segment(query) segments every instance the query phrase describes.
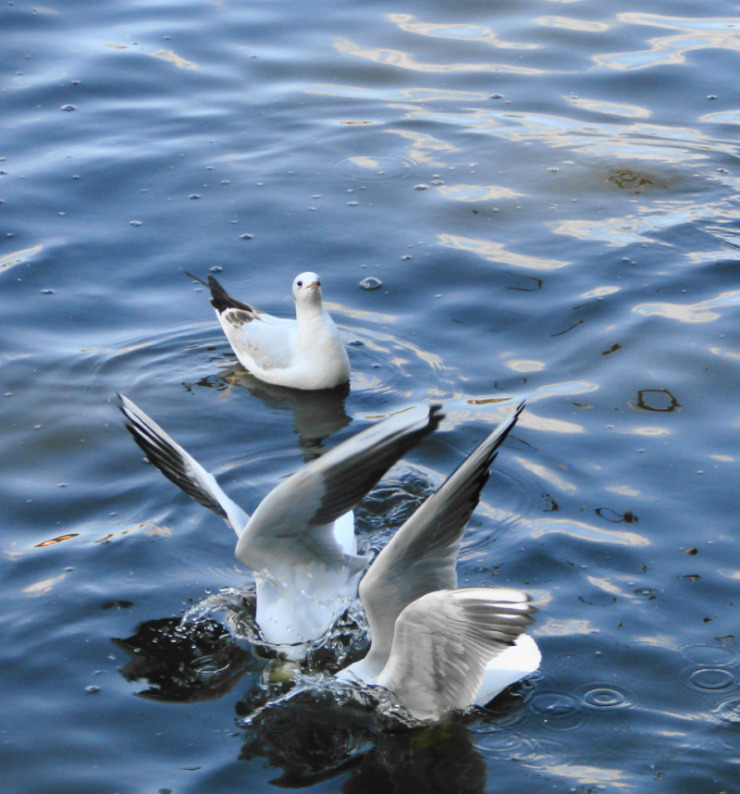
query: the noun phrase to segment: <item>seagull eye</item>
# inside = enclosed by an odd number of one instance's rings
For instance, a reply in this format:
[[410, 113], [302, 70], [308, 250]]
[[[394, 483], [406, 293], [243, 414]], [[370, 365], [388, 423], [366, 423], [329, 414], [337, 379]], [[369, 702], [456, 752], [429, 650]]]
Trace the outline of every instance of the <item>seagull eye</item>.
[[303, 286], [303, 282], [301, 280], [297, 281], [297, 283], [298, 288]]

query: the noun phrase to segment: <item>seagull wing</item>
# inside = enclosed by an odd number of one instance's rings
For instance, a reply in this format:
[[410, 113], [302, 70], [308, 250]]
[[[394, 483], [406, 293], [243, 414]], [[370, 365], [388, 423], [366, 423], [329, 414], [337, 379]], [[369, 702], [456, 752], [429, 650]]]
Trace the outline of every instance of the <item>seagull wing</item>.
[[214, 477], [208, 472], [186, 451], [171, 438], [165, 431], [134, 403], [123, 395], [119, 394], [120, 408], [127, 420], [126, 426], [134, 439], [150, 461], [169, 479], [195, 500], [225, 519], [239, 536], [249, 520], [248, 514], [227, 496], [220, 487]]
[[457, 587], [456, 561], [464, 530], [480, 498], [481, 491], [489, 476], [489, 469], [501, 445], [524, 409], [523, 401], [511, 417], [500, 425], [468, 456], [435, 493], [426, 500], [403, 525], [374, 561], [360, 583], [359, 591], [370, 629], [372, 645], [366, 661], [377, 672], [384, 663], [389, 652], [397, 617], [405, 607], [428, 592]]
[[427, 408], [413, 408], [393, 416], [346, 440], [281, 483], [268, 494], [255, 511], [238, 543], [236, 553], [242, 562], [256, 570], [275, 570], [283, 565], [302, 566], [319, 564], [335, 568], [348, 565], [350, 557], [342, 551], [332, 531], [335, 520], [356, 506], [390, 467], [438, 426], [444, 415], [438, 405]]
[[493, 588], [470, 588], [466, 589], [436, 591], [419, 598], [402, 611], [396, 622], [391, 654], [376, 683], [392, 691], [403, 706], [419, 719], [436, 719], [448, 710], [465, 708], [473, 703], [484, 676], [484, 671], [488, 662], [511, 646], [532, 622], [533, 608], [527, 595], [516, 590]]

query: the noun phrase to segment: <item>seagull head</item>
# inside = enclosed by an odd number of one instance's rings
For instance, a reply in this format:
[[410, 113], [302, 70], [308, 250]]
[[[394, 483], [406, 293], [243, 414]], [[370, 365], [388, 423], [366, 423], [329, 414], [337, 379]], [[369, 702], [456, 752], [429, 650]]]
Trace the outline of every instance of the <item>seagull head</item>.
[[299, 274], [294, 280], [292, 288], [293, 297], [297, 304], [320, 304], [322, 296], [320, 277], [315, 273], [310, 271]]

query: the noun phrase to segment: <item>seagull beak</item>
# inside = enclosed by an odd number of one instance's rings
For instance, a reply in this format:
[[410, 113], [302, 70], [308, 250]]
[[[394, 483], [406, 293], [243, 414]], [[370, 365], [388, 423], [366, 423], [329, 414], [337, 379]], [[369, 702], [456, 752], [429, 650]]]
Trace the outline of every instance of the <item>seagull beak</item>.
[[320, 287], [321, 285], [319, 280], [317, 280], [308, 285], [308, 289], [316, 289]]

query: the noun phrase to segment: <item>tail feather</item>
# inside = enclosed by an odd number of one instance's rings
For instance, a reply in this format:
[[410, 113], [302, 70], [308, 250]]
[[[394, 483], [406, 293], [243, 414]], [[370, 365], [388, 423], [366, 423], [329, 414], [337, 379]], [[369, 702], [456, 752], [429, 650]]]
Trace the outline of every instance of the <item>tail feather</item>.
[[215, 277], [209, 274], [207, 278], [207, 282], [183, 269], [183, 273], [209, 289], [211, 293], [211, 297], [210, 302], [214, 309], [220, 314], [226, 310], [232, 308], [244, 310], [253, 313], [257, 311], [255, 307], [231, 297]]

